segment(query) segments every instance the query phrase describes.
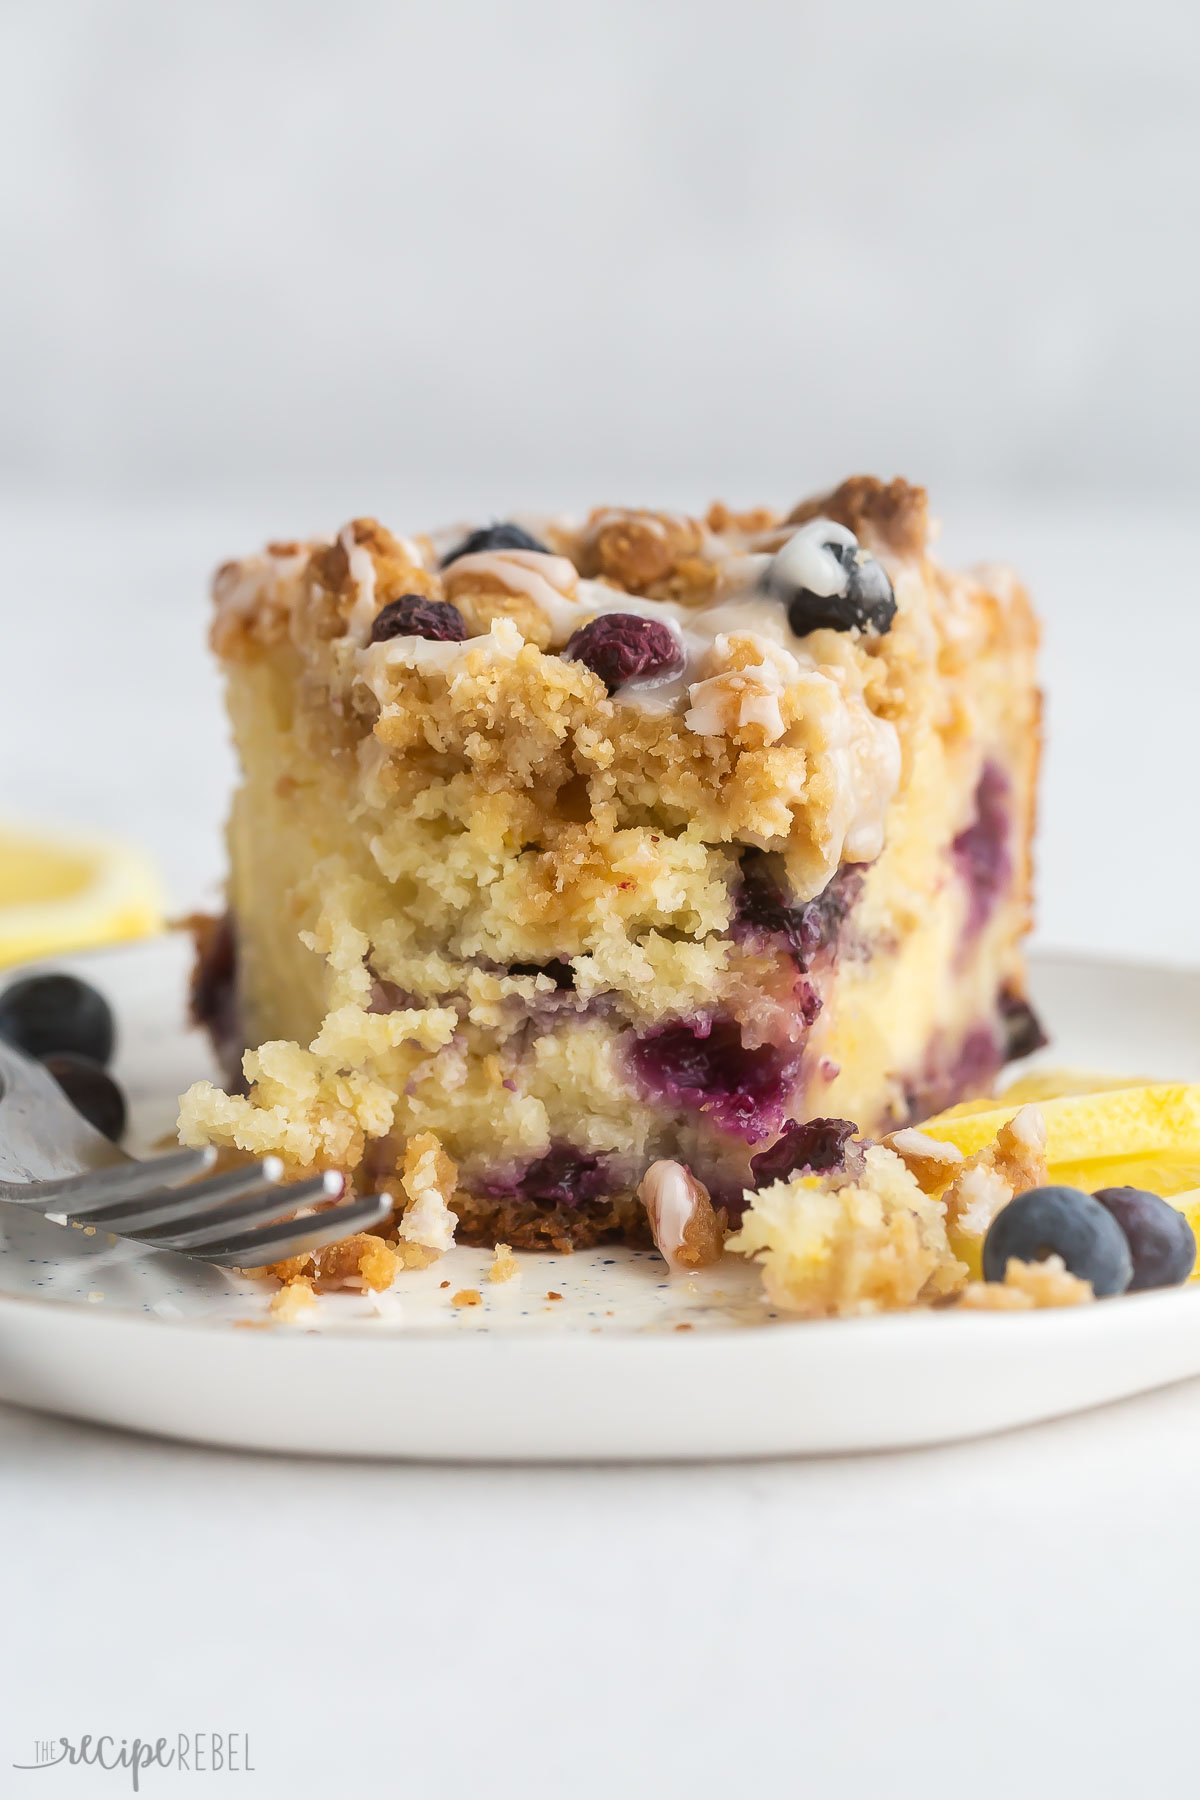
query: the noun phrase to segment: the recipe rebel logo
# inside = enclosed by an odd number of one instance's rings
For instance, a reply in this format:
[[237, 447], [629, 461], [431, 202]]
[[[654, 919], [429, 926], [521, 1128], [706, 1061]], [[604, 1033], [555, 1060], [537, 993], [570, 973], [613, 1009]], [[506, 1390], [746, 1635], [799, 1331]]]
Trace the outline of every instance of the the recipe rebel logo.
[[110, 1772], [125, 1771], [134, 1794], [140, 1792], [142, 1774], [157, 1769], [220, 1775], [255, 1773], [248, 1733], [199, 1732], [194, 1734], [180, 1733], [171, 1738], [161, 1736], [153, 1740], [86, 1734], [74, 1739], [63, 1736], [36, 1741], [33, 1761], [14, 1761], [11, 1766], [17, 1771], [34, 1771], [55, 1767], [100, 1768]]

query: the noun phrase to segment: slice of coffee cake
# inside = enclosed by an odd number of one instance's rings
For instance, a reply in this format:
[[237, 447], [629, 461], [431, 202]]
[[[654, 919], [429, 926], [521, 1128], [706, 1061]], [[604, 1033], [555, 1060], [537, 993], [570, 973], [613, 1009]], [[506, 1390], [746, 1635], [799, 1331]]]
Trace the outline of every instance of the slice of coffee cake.
[[240, 1093], [197, 1085], [182, 1100], [183, 1138], [282, 1154], [296, 1167], [334, 1165], [413, 1206], [413, 1169], [435, 1156], [440, 1217], [452, 1206], [461, 1238], [529, 1246], [646, 1238], [638, 1182], [657, 1158], [683, 1162], [732, 1220], [758, 1169], [779, 1180], [797, 1120], [845, 1119], [878, 1134], [986, 1088], [1006, 1058], [1035, 1047], [1020, 946], [1030, 921], [1030, 852], [1039, 746], [1035, 621], [1021, 586], [1003, 569], [951, 574], [932, 559], [924, 492], [859, 477], [786, 515], [713, 506], [704, 518], [628, 510], [404, 538], [361, 518], [327, 542], [278, 543], [217, 573], [215, 630], [244, 777], [233, 806], [228, 919], [206, 934], [195, 992], [234, 1076], [246, 1049]]

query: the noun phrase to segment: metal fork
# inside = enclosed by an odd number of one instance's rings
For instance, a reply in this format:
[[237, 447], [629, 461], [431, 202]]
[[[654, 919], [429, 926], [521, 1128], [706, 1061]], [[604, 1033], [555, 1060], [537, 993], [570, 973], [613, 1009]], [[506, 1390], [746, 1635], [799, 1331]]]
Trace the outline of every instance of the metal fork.
[[254, 1268], [333, 1243], [386, 1219], [393, 1204], [386, 1195], [368, 1195], [298, 1218], [298, 1209], [341, 1198], [344, 1178], [333, 1172], [279, 1185], [284, 1165], [273, 1155], [204, 1180], [192, 1179], [213, 1166], [214, 1150], [181, 1148], [140, 1162], [126, 1154], [81, 1118], [47, 1070], [0, 1040], [0, 1200], [74, 1223], [95, 1226], [153, 1249], [167, 1250], [209, 1263]]

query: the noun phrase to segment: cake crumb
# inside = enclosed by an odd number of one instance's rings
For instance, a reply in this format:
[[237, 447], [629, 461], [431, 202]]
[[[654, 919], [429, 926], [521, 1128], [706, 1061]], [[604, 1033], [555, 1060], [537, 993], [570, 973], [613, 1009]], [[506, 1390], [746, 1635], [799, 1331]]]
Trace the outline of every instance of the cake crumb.
[[440, 1282], [439, 1286], [442, 1290], [449, 1288], [451, 1284], [449, 1280], [445, 1279]]
[[376, 1291], [381, 1291], [391, 1286], [402, 1265], [402, 1261], [395, 1248], [383, 1239], [368, 1233], [358, 1233], [322, 1251], [317, 1261], [318, 1277], [323, 1285], [355, 1280], [364, 1287]]
[[563, 1296], [560, 1292], [553, 1290], [548, 1290], [545, 1297], [548, 1301], [555, 1302], [563, 1300]]
[[400, 1182], [409, 1200], [398, 1226], [399, 1235], [404, 1240], [439, 1253], [451, 1248], [459, 1218], [448, 1206], [457, 1184], [457, 1167], [433, 1132], [421, 1132], [411, 1138], [405, 1148]]
[[439, 1258], [440, 1252], [430, 1247], [400, 1239], [391, 1247], [403, 1269], [420, 1270], [428, 1267]]
[[242, 1272], [255, 1276], [273, 1276], [285, 1285], [295, 1280], [298, 1276], [310, 1273], [314, 1266], [314, 1258], [311, 1252], [304, 1252], [290, 1258], [259, 1268], [248, 1269]]
[[955, 1145], [929, 1136], [917, 1128], [906, 1127], [883, 1138], [884, 1145], [898, 1155], [926, 1194], [938, 1194], [963, 1169], [965, 1158]]
[[692, 1323], [686, 1321], [676, 1323], [673, 1329], [677, 1332], [693, 1331], [694, 1327]]
[[866, 1150], [861, 1174], [847, 1185], [830, 1186], [817, 1177], [797, 1177], [777, 1182], [755, 1194], [729, 1249], [760, 1262], [767, 1298], [779, 1309], [811, 1317], [835, 1317], [897, 1310], [938, 1301], [963, 1286], [968, 1273], [948, 1245], [943, 1204], [925, 1194], [899, 1155], [880, 1144]]
[[1064, 1307], [1093, 1301], [1095, 1297], [1092, 1285], [1068, 1272], [1061, 1256], [1052, 1255], [1041, 1261], [1027, 1262], [1014, 1258], [1008, 1261], [1003, 1282], [973, 1282], [968, 1284], [958, 1303], [972, 1310], [1023, 1310]]
[[302, 1276], [287, 1284], [273, 1295], [269, 1303], [269, 1311], [276, 1320], [284, 1324], [296, 1322], [301, 1315], [316, 1304], [316, 1297], [311, 1280]]
[[478, 1289], [470, 1288], [465, 1288], [457, 1291], [452, 1297], [452, 1304], [461, 1307], [474, 1307], [482, 1304], [482, 1295]]
[[488, 1272], [489, 1282], [498, 1283], [509, 1281], [519, 1274], [519, 1266], [509, 1244], [498, 1242], [495, 1247], [493, 1259]]
[[967, 1236], [982, 1238], [998, 1213], [1015, 1195], [1044, 1184], [1048, 1177], [1046, 1154], [1047, 1135], [1044, 1115], [1036, 1105], [1025, 1105], [1000, 1127], [994, 1141], [969, 1158], [944, 1194], [948, 1220]]

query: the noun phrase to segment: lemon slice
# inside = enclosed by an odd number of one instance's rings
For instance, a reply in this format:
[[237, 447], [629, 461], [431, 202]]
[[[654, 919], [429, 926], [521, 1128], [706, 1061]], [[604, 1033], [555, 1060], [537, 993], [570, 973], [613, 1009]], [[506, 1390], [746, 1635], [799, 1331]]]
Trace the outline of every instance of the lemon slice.
[[940, 1122], [1010, 1107], [1056, 1099], [1136, 1087], [1156, 1085], [1144, 1077], [1110, 1076], [1075, 1070], [1048, 1070], [1030, 1073], [1013, 1081], [1001, 1094], [963, 1101], [936, 1116]]
[[161, 893], [157, 877], [149, 861], [139, 851], [97, 836], [52, 839], [0, 828], [0, 967], [47, 955], [142, 936], [162, 928]]
[[[1200, 1155], [1200, 1085], [1157, 1084], [1119, 1088], [1038, 1101], [1047, 1129], [1047, 1159], [1051, 1166], [1123, 1162], [1169, 1155]], [[986, 1110], [963, 1115], [943, 1114], [921, 1124], [919, 1129], [930, 1136], [953, 1144], [968, 1157], [990, 1143], [1021, 1103], [1010, 1098]]]

